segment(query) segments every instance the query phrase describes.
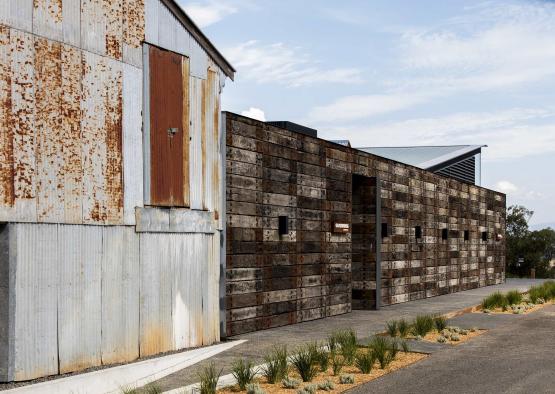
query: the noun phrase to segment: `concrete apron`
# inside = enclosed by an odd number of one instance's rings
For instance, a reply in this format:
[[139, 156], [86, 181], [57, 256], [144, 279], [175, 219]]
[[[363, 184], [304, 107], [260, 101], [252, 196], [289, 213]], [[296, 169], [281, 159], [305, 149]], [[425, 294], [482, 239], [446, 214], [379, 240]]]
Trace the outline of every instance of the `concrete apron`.
[[95, 393], [119, 393], [124, 389], [140, 387], [214, 356], [219, 353], [230, 349], [247, 341], [237, 340], [170, 355], [92, 372], [21, 387], [5, 391], [5, 393], [45, 394], [72, 393], [76, 394]]

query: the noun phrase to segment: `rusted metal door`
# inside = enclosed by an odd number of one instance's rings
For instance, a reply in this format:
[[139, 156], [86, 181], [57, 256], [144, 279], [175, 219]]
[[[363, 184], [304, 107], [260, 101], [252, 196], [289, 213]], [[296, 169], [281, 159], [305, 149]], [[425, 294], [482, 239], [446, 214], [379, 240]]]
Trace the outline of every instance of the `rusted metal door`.
[[150, 175], [151, 204], [159, 206], [186, 206], [185, 190], [189, 186], [184, 184], [188, 177], [185, 173], [188, 150], [183, 148], [188, 147], [188, 127], [186, 109], [188, 100], [185, 96], [187, 92], [188, 73], [184, 75], [184, 70], [189, 69], [183, 65], [188, 60], [180, 55], [151, 46], [149, 50], [150, 93], [150, 160], [151, 170]]

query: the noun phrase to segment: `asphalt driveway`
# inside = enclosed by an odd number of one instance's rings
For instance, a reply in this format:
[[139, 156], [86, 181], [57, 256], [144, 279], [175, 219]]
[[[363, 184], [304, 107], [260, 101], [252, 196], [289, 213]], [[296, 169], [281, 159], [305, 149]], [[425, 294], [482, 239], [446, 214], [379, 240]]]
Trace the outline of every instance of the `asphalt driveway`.
[[469, 314], [456, 318], [456, 324], [462, 326], [475, 326], [478, 318], [485, 323], [484, 319], [489, 320], [488, 324], [492, 329], [485, 334], [466, 343], [436, 352], [428, 359], [349, 391], [349, 394], [368, 393], [386, 393], [390, 394], [411, 393], [450, 393], [555, 393], [555, 306], [551, 305], [526, 315], [504, 315], [492, 316]]

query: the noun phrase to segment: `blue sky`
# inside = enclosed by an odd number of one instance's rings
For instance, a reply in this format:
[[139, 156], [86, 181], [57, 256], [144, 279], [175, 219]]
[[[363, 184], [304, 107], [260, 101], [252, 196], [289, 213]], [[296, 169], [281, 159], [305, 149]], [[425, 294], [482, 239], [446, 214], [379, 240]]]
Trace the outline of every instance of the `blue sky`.
[[535, 211], [531, 224], [555, 223], [555, 12], [555, 1], [411, 1], [407, 0], [335, 1], [206, 0], [190, 1], [181, 0], [181, 4], [207, 35], [237, 69], [235, 82], [228, 81], [223, 94], [222, 109], [265, 120], [289, 120], [317, 128], [322, 138], [351, 140], [353, 146], [487, 144], [483, 156], [482, 185], [507, 193], [509, 204], [522, 204]]

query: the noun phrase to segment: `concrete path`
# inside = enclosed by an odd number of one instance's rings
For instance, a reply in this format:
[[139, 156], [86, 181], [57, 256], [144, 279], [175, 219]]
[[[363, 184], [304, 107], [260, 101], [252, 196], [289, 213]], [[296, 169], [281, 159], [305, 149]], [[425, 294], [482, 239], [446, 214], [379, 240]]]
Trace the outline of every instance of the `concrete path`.
[[384, 331], [386, 321], [401, 318], [412, 319], [419, 314], [443, 314], [467, 308], [479, 304], [484, 297], [496, 291], [506, 291], [516, 289], [526, 291], [530, 286], [542, 283], [542, 280], [508, 279], [505, 284], [487, 287], [421, 300], [389, 306], [376, 311], [354, 311], [348, 314], [277, 328], [236, 336], [229, 339], [246, 339], [247, 342], [228, 351], [219, 354], [204, 362], [171, 374], [154, 383], [164, 391], [169, 391], [198, 382], [198, 374], [207, 362], [213, 361], [218, 368], [223, 368], [223, 374], [229, 373], [233, 361], [241, 357], [253, 360], [257, 364], [263, 363], [264, 354], [270, 350], [274, 344], [285, 344], [292, 350], [298, 345], [313, 341], [324, 341], [333, 330], [348, 328], [354, 329], [359, 337], [368, 337], [376, 333]]
[[555, 393], [555, 306], [551, 305], [527, 315], [495, 315], [467, 314], [456, 319], [461, 326], [476, 324], [477, 317], [494, 329], [466, 343], [436, 352], [429, 358], [406, 368], [380, 378], [350, 391], [349, 394], [373, 393], [377, 392], [393, 394], [425, 393], [430, 394], [447, 392], [451, 394], [469, 393]]

